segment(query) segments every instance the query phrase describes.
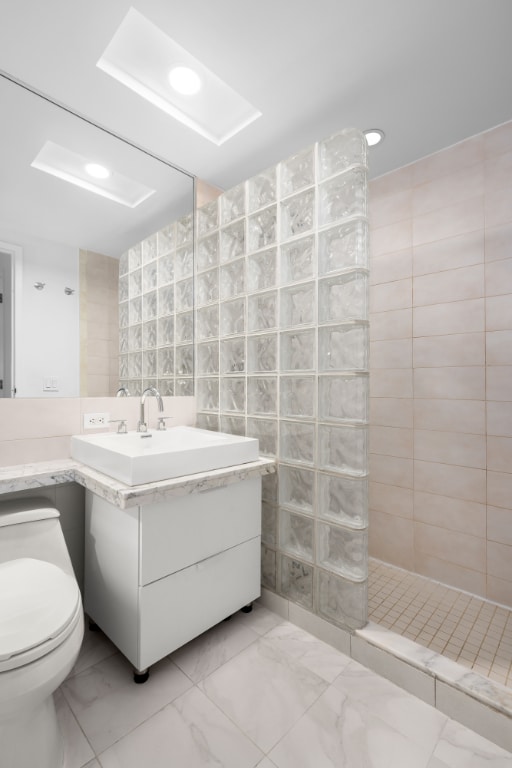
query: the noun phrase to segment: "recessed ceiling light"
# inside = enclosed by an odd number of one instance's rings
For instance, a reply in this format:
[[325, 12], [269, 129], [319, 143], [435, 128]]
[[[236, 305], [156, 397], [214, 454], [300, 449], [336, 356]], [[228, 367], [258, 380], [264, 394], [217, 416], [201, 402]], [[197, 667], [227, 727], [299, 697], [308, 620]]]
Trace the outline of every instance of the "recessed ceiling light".
[[[132, 7], [126, 15], [97, 63], [99, 68], [165, 112], [219, 146], [261, 116], [261, 112], [162, 30]], [[184, 69], [195, 73], [195, 78], [200, 84], [200, 91], [194, 99], [190, 98], [191, 92], [169, 87], [169, 73], [179, 69]]]
[[110, 171], [105, 167], [99, 164], [95, 163], [88, 163], [85, 167], [86, 172], [92, 177], [98, 179], [107, 179], [110, 175]]
[[131, 208], [135, 208], [154, 193], [154, 190], [117, 172], [111, 172], [106, 168], [96, 163], [90, 163], [87, 158], [67, 148], [48, 140], [30, 165], [35, 168], [94, 193]]
[[169, 74], [169, 81], [172, 88], [179, 93], [186, 95], [195, 95], [201, 90], [201, 81], [199, 75], [195, 71], [188, 67], [182, 66], [177, 66], [172, 69]]
[[370, 147], [374, 146], [378, 144], [383, 140], [385, 135], [383, 131], [379, 129], [370, 129], [363, 131], [368, 145]]

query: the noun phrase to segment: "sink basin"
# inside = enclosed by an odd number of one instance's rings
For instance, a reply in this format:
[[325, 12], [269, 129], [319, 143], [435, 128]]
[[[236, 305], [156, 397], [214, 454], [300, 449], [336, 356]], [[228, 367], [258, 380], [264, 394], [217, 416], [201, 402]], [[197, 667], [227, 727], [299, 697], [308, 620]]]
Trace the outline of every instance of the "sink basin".
[[179, 426], [163, 431], [149, 431], [145, 433], [129, 432], [125, 434], [103, 433], [90, 436], [80, 435], [71, 437], [71, 456], [82, 463], [130, 486], [163, 480], [227, 467], [254, 461], [259, 458], [259, 444], [257, 439], [183, 426]]

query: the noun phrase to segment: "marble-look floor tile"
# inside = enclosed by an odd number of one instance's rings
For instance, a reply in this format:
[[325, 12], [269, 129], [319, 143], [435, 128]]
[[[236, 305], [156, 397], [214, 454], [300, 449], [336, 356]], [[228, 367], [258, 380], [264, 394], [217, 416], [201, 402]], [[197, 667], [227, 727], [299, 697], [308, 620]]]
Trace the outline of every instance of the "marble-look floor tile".
[[77, 674], [108, 657], [118, 653], [118, 649], [101, 630], [91, 631], [88, 627], [88, 620], [85, 616], [85, 624], [84, 637], [78, 658], [69, 676]]
[[275, 764], [267, 757], [266, 757], [255, 767], [258, 768], [277, 768]]
[[231, 618], [249, 628], [261, 636], [265, 634], [283, 620], [279, 615], [263, 606], [260, 602], [255, 602], [251, 612], [245, 613], [241, 611], [236, 614]]
[[118, 654], [108, 658], [79, 674], [67, 679], [61, 688], [69, 705], [96, 754], [104, 750], [156, 712], [191, 687], [192, 683], [181, 670], [167, 658], [153, 666], [148, 682], [138, 685], [133, 682], [132, 667], [124, 657]]
[[54, 694], [55, 707], [59, 726], [63, 737], [64, 747], [64, 765], [68, 768], [81, 768], [94, 757], [94, 753], [76, 720], [61, 690], [59, 688]]
[[204, 633], [170, 655], [170, 658], [195, 684], [217, 669], [242, 650], [258, 639], [259, 635], [241, 623], [233, 619], [221, 623]]
[[100, 763], [95, 759], [90, 762], [86, 764], [83, 768], [101, 768]]
[[327, 683], [298, 660], [291, 658], [283, 653], [278, 646], [265, 636], [250, 646], [202, 681], [199, 686], [208, 696], [234, 722], [265, 752], [275, 745], [280, 739], [327, 687]]
[[201, 691], [194, 687], [146, 721], [99, 756], [102, 768], [139, 768], [146, 766], [153, 768], [220, 768], [254, 768], [261, 762], [262, 752], [245, 736], [230, 721]]
[[[448, 720], [434, 751], [433, 760], [437, 760], [440, 768], [446, 767], [451, 768], [512, 768], [512, 754], [506, 751], [467, 728], [452, 720]], [[433, 762], [427, 768], [438, 768], [437, 763]]]

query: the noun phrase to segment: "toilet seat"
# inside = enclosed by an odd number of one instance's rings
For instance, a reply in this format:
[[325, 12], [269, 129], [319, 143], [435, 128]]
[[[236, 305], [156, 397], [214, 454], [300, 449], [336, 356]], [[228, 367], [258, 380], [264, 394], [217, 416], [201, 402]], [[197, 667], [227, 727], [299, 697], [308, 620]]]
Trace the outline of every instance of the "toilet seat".
[[22, 558], [0, 563], [0, 672], [20, 667], [42, 657], [61, 644], [74, 629], [81, 615], [81, 596], [76, 580], [52, 563], [31, 558]]

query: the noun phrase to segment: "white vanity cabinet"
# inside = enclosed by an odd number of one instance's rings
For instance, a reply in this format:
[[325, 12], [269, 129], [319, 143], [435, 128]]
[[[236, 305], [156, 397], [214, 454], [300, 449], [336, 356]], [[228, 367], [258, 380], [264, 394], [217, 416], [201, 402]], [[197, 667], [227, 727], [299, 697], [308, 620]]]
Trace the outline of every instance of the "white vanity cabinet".
[[223, 487], [172, 497], [164, 501], [121, 509], [90, 491], [86, 492], [85, 559], [85, 611], [132, 663], [136, 671], [143, 670], [260, 596], [261, 483], [261, 476], [229, 484]]

